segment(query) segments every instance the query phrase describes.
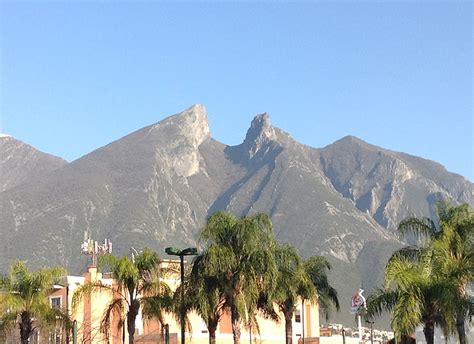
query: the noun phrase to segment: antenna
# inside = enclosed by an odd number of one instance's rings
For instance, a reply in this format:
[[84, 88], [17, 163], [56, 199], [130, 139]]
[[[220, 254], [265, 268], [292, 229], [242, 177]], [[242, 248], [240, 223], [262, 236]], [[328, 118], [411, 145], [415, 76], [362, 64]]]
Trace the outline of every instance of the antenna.
[[104, 241], [104, 244], [100, 244], [96, 241], [91, 238], [87, 230], [84, 233], [84, 241], [81, 245], [81, 250], [83, 254], [87, 255], [92, 257], [92, 266], [97, 266], [97, 257], [102, 254], [112, 254], [112, 243], [107, 237]]

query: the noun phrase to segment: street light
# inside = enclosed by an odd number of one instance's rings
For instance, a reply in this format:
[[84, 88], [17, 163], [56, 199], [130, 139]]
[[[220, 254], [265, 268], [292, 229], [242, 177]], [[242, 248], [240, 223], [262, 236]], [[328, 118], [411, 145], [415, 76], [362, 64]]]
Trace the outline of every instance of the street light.
[[181, 285], [181, 303], [180, 307], [181, 337], [181, 344], [185, 344], [185, 320], [184, 303], [183, 305], [184, 299], [184, 256], [197, 255], [197, 249], [193, 247], [187, 248], [182, 250], [172, 247], [166, 247], [165, 252], [169, 255], [180, 256], [180, 263]]

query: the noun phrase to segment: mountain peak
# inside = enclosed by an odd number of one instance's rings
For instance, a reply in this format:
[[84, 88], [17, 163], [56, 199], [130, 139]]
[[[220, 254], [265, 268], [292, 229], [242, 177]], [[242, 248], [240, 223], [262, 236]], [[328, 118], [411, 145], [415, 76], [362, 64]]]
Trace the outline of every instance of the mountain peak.
[[276, 140], [276, 136], [275, 131], [270, 122], [270, 116], [266, 113], [262, 113], [255, 116], [251, 123], [250, 127], [247, 132], [246, 137], [244, 141], [244, 145], [248, 147], [250, 153], [250, 157], [254, 156], [256, 153], [264, 144], [274, 140]]
[[156, 130], [162, 128], [174, 127], [173, 133], [174, 131], [178, 136], [186, 138], [194, 144], [194, 145], [199, 146], [200, 144], [211, 136], [208, 121], [207, 111], [204, 105], [199, 104], [195, 104], [182, 112], [169, 117], [159, 122], [152, 127], [152, 130]]
[[197, 117], [203, 120], [207, 123], [207, 110], [205, 106], [201, 104], [194, 104], [182, 112], [178, 114], [178, 116], [187, 117]]
[[[168, 154], [169, 161], [178, 175], [188, 177], [198, 172], [200, 159], [198, 147], [205, 141], [211, 138], [211, 134], [209, 129], [207, 111], [203, 105], [199, 104], [195, 104], [182, 112], [169, 117], [152, 126], [150, 132], [155, 132], [154, 136], [159, 138], [162, 150]], [[176, 154], [178, 146], [180, 154]]]
[[369, 144], [365, 141], [355, 136], [351, 135], [346, 135], [348, 136], [345, 136], [336, 142], [349, 142], [353, 143], [362, 144], [368, 145]]
[[326, 147], [346, 147], [346, 149], [361, 149], [365, 150], [385, 152], [386, 150], [382, 148], [369, 143], [365, 141], [364, 140], [352, 135], [347, 135], [331, 144]]

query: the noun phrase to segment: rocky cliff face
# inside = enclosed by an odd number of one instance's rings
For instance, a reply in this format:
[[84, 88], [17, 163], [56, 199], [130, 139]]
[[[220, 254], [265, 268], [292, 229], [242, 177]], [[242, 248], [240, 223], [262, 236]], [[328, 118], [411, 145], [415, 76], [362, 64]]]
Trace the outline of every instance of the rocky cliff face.
[[390, 151], [374, 146], [354, 137], [348, 136], [321, 150], [321, 162], [324, 171], [336, 189], [345, 197], [353, 201], [358, 209], [369, 214], [381, 225], [391, 231], [396, 230], [397, 225], [403, 218], [414, 215], [434, 217], [436, 213], [435, 206], [437, 200], [444, 199], [459, 203], [474, 204], [473, 184], [460, 176], [446, 171], [443, 166], [434, 162], [402, 153]]
[[[212, 139], [208, 127], [206, 109], [201, 105], [196, 105], [181, 113], [130, 134], [75, 161], [2, 192], [0, 199], [1, 228], [0, 233], [0, 269], [4, 270], [13, 258], [25, 259], [33, 266], [61, 264], [77, 274], [86, 266], [86, 259], [80, 256], [79, 249], [86, 229], [99, 241], [106, 237], [113, 241], [115, 254], [128, 254], [130, 248], [150, 247], [161, 253], [166, 246], [186, 247], [197, 244], [197, 235], [207, 216], [218, 210], [226, 209], [240, 215], [262, 212], [271, 215], [277, 239], [295, 245], [305, 257], [317, 254], [327, 255], [334, 265], [332, 278], [344, 304], [348, 304], [352, 290], [360, 285], [362, 277], [367, 291], [380, 279], [384, 263], [391, 252], [401, 245], [392, 232], [399, 220], [408, 215], [431, 215], [436, 200], [442, 197], [452, 201], [473, 203], [473, 185], [461, 177], [450, 173], [434, 162], [379, 148], [352, 137], [345, 138], [322, 149], [311, 148], [294, 141], [288, 134], [272, 126], [268, 114], [257, 115], [253, 120], [242, 144], [235, 146], [227, 146]], [[351, 321], [350, 316], [344, 313], [345, 321]]]
[[150, 132], [154, 135], [167, 138], [165, 140], [161, 140], [159, 148], [162, 158], [167, 166], [171, 167], [178, 176], [189, 177], [199, 172], [201, 157], [198, 148], [204, 141], [210, 139], [210, 134], [206, 109], [201, 105], [194, 105], [179, 115], [170, 117], [155, 125], [150, 128]]

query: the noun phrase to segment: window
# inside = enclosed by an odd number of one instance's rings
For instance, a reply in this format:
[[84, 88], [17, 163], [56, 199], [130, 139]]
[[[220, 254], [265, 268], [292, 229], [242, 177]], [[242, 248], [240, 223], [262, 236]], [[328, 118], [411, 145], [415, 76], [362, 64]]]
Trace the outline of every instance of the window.
[[296, 323], [300, 323], [301, 321], [301, 313], [299, 309], [298, 308], [295, 312], [295, 321]]
[[61, 306], [61, 297], [51, 297], [50, 302], [51, 300], [51, 307], [54, 308], [60, 308]]

